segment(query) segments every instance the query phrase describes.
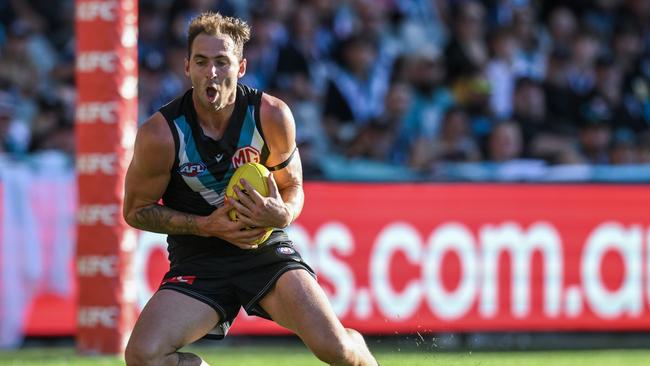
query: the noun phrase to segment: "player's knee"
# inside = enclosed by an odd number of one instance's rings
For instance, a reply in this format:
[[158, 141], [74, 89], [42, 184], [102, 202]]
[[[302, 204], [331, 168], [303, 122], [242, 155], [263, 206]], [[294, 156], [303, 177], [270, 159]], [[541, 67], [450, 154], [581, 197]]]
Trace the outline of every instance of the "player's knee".
[[350, 328], [346, 328], [346, 331], [354, 343], [359, 347], [367, 347], [365, 341], [363, 337], [359, 332], [355, 330]]
[[135, 340], [131, 339], [127, 345], [125, 352], [125, 361], [127, 366], [141, 366], [158, 365], [161, 358], [164, 358], [165, 354], [164, 348], [156, 344], [156, 342]]
[[316, 357], [322, 361], [330, 365], [357, 365], [357, 355], [356, 342], [347, 334], [344, 335], [323, 340], [313, 347], [312, 350]]
[[155, 359], [155, 354], [154, 350], [145, 346], [141, 344], [133, 343], [129, 342], [125, 351], [125, 362], [127, 366], [142, 366], [149, 365], [152, 359]]

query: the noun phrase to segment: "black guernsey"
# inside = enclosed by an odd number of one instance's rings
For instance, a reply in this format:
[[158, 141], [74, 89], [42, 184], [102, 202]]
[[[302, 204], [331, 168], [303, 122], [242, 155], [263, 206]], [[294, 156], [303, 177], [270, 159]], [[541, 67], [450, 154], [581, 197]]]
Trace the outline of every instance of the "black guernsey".
[[[215, 140], [205, 135], [199, 125], [192, 99], [192, 89], [164, 106], [159, 110], [165, 118], [171, 130], [175, 145], [175, 160], [172, 168], [170, 181], [162, 198], [164, 205], [175, 210], [196, 215], [206, 216], [223, 204], [227, 183], [237, 167], [247, 162], [258, 162], [265, 165], [269, 151], [264, 139], [259, 113], [262, 92], [238, 83], [235, 105], [232, 115], [221, 139]], [[169, 258], [172, 267], [202, 256], [227, 256], [240, 255], [247, 251], [216, 237], [203, 237], [191, 235], [167, 235]], [[284, 231], [276, 228], [264, 245], [289, 240]]]

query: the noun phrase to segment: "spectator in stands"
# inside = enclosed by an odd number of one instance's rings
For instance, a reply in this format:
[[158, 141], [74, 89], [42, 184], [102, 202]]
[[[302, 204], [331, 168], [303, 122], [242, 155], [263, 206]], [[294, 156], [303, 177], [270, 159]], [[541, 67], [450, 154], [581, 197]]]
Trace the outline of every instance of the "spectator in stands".
[[612, 47], [613, 55], [611, 59], [618, 67], [623, 78], [621, 88], [624, 112], [627, 116], [626, 126], [638, 133], [650, 128], [650, 67], [644, 66], [650, 63], [650, 39], [643, 39], [640, 25], [633, 23], [631, 18], [630, 23], [618, 25], [613, 36]]
[[[649, 55], [650, 49], [650, 2], [641, 0], [625, 0], [619, 6], [619, 12], [615, 33], [623, 33], [627, 35], [623, 38], [629, 39], [625, 42], [625, 53], [630, 54], [643, 54], [646, 59]], [[640, 39], [640, 42], [632, 41], [632, 39]], [[624, 28], [625, 32], [621, 32]], [[618, 48], [615, 44], [614, 48]], [[621, 56], [619, 53], [617, 57]]]
[[[608, 150], [613, 141], [613, 136], [617, 135], [616, 130], [617, 125], [624, 125], [626, 118], [625, 113], [621, 105], [621, 76], [616, 66], [609, 59], [601, 58], [596, 62], [595, 73], [595, 84], [593, 90], [582, 98], [578, 108], [578, 121], [581, 125], [580, 132], [580, 148], [586, 162], [593, 164], [606, 164], [610, 163]], [[620, 127], [621, 133], [625, 133], [626, 128]]]
[[577, 118], [577, 111], [575, 107], [578, 103], [578, 97], [570, 87], [568, 75], [571, 57], [568, 49], [559, 47], [553, 50], [549, 56], [547, 62], [547, 69], [546, 78], [543, 84], [544, 92], [544, 96], [546, 103], [545, 109], [549, 120], [553, 121], [553, 125], [564, 134], [575, 135], [577, 130], [575, 121]]
[[32, 132], [33, 136], [29, 148], [29, 152], [51, 151], [60, 151], [70, 156], [68, 157], [74, 157], [76, 146], [74, 130], [74, 125], [72, 119], [66, 116], [65, 105], [61, 100], [55, 99], [40, 98], [38, 102], [39, 112], [32, 124]]
[[316, 101], [324, 86], [326, 75], [326, 64], [330, 57], [330, 51], [318, 32], [319, 27], [317, 14], [313, 6], [306, 4], [300, 4], [295, 10], [295, 15], [292, 19], [289, 28], [289, 41], [279, 49], [277, 68], [274, 74], [273, 86], [278, 89], [289, 90], [298, 98]]
[[638, 164], [650, 164], [650, 131], [646, 131], [638, 137], [637, 151], [636, 156], [637, 154]]
[[260, 8], [252, 14], [251, 27], [255, 30], [247, 47], [245, 56], [248, 66], [246, 75], [242, 78], [242, 82], [256, 88], [267, 89], [272, 86], [277, 68], [278, 68], [279, 50], [287, 44], [287, 30], [273, 19], [268, 17], [265, 12], [269, 9]]
[[593, 30], [598, 34], [602, 36], [611, 35], [614, 28], [619, 7], [621, 2], [619, 1], [599, 0], [601, 1], [595, 1], [583, 10], [581, 16], [582, 23], [588, 28]]
[[640, 159], [639, 152], [636, 145], [636, 139], [631, 133], [621, 131], [613, 136], [612, 142], [609, 148], [609, 163], [615, 165], [634, 164], [638, 163]]
[[411, 159], [411, 166], [417, 170], [430, 170], [437, 162], [475, 162], [480, 160], [481, 156], [479, 148], [471, 133], [469, 126], [469, 118], [467, 114], [462, 108], [452, 108], [448, 109], [444, 116], [440, 133], [434, 140], [425, 137], [419, 138], [414, 147]]
[[74, 129], [74, 125], [70, 123], [61, 122], [48, 131], [47, 138], [41, 139], [34, 142], [37, 142], [31, 146], [32, 152], [45, 151], [58, 151], [64, 153], [70, 157], [74, 157], [76, 149], [76, 145]]
[[406, 52], [412, 52], [422, 47], [433, 46], [439, 49], [443, 49], [447, 42], [450, 32], [449, 27], [450, 7], [450, 3], [446, 1], [416, 0], [398, 1], [393, 2], [395, 7], [393, 17], [398, 19], [396, 26], [395, 24], [396, 35], [404, 45]]
[[189, 86], [186, 78], [184, 74], [184, 65], [183, 61], [188, 49], [181, 43], [169, 42], [165, 48], [162, 61], [158, 58], [158, 54], [150, 54], [148, 58], [142, 62], [142, 79], [150, 85], [141, 85], [140, 90], [150, 92], [138, 97], [146, 100], [144, 101], [139, 101], [140, 104], [147, 103], [145, 111], [139, 111], [142, 113], [149, 111], [155, 111], [159, 108], [174, 95], [176, 95]]
[[359, 128], [381, 114], [384, 109], [384, 99], [388, 89], [390, 65], [377, 61], [378, 51], [377, 45], [368, 38], [362, 35], [355, 35], [341, 42], [336, 59], [337, 63], [330, 70], [330, 77], [326, 89], [323, 109], [325, 129], [333, 147], [341, 147], [349, 143], [356, 134]]
[[513, 117], [520, 125], [522, 131], [524, 146], [528, 146], [535, 137], [542, 132], [549, 132], [551, 129], [551, 122], [547, 120], [545, 95], [541, 84], [533, 79], [527, 78], [521, 78], [516, 81], [515, 91], [513, 98], [514, 111], [513, 112]]
[[451, 82], [463, 76], [477, 72], [477, 70], [482, 70], [488, 61], [489, 55], [486, 39], [485, 7], [477, 1], [458, 2], [453, 10], [453, 34], [445, 50], [447, 65], [447, 72], [448, 80]]
[[302, 3], [293, 8], [293, 16], [288, 25], [288, 41], [278, 51], [278, 57], [277, 68], [271, 77], [271, 83], [272, 89], [270, 93], [279, 97], [290, 105], [296, 121], [297, 138], [302, 158], [304, 175], [310, 179], [322, 177], [319, 160], [329, 152], [328, 140], [323, 126], [320, 101], [326, 79], [326, 69], [329, 58], [329, 51], [327, 43], [322, 40], [321, 35], [318, 14], [313, 6], [308, 3]]
[[577, 31], [577, 22], [576, 17], [572, 10], [568, 7], [560, 5], [552, 10], [548, 18], [547, 35], [550, 38], [546, 40], [550, 43], [545, 46], [549, 49], [556, 49], [567, 50], [571, 48]]
[[34, 100], [39, 91], [39, 79], [46, 80], [45, 75], [42, 75], [37, 66], [36, 62], [39, 58], [34, 53], [31, 48], [34, 32], [27, 23], [20, 20], [15, 20], [10, 26], [7, 33], [6, 43], [1, 51], [0, 66], [0, 85], [7, 85], [7, 90], [10, 90], [14, 98], [13, 116], [22, 121], [28, 123], [34, 115], [36, 109]]
[[583, 30], [577, 34], [575, 41], [573, 41], [571, 52], [572, 57], [568, 72], [568, 77], [569, 85], [574, 94], [580, 97], [585, 96], [593, 89], [595, 82], [594, 68], [596, 60], [600, 52], [600, 46], [601, 42], [596, 34], [587, 30]]
[[645, 122], [637, 112], [632, 108], [625, 105], [623, 97], [623, 75], [620, 67], [611, 57], [603, 56], [598, 59], [595, 68], [596, 81], [594, 89], [589, 95], [587, 99], [600, 97], [611, 111], [610, 122], [614, 130], [629, 134], [635, 132], [641, 132], [646, 126]]
[[[355, 15], [357, 19], [354, 33], [366, 36], [377, 46], [377, 61], [385, 65], [390, 74], [390, 68], [399, 53], [413, 51], [407, 49], [402, 39], [397, 39], [395, 36], [394, 27], [390, 24], [389, 13], [393, 10], [391, 2], [378, 1], [374, 0], [356, 0], [354, 8]], [[427, 43], [422, 45], [430, 44], [430, 40]]]
[[543, 29], [536, 24], [535, 14], [532, 7], [529, 3], [521, 6], [517, 7], [513, 14], [513, 29], [516, 36], [519, 47], [515, 56], [514, 67], [518, 76], [527, 77], [537, 80], [541, 80], [544, 77], [546, 56], [540, 37]]
[[0, 91], [0, 152], [15, 154], [21, 154], [27, 152], [28, 147], [30, 140], [30, 131], [25, 122], [20, 120], [15, 117], [15, 99], [12, 95], [5, 91]]
[[299, 5], [299, 1], [295, 0], [268, 0], [258, 2], [258, 6], [261, 10], [260, 14], [264, 14], [265, 17], [270, 20], [271, 33], [273, 36], [274, 43], [281, 46], [287, 43], [290, 37], [289, 25], [292, 19], [292, 17], [296, 15], [295, 11], [297, 6]]
[[163, 96], [167, 94], [165, 90], [171, 84], [163, 84], [165, 68], [163, 55], [156, 52], [151, 52], [140, 61], [138, 91], [138, 121], [141, 123], [165, 103]]
[[477, 139], [482, 141], [489, 135], [492, 128], [493, 121], [492, 114], [490, 110], [490, 103], [491, 87], [485, 75], [484, 70], [476, 70], [474, 73], [466, 74], [459, 78], [453, 83], [452, 88], [453, 97], [457, 105], [463, 107], [467, 112], [470, 118], [470, 122], [471, 130]]
[[139, 59], [141, 64], [147, 62], [151, 63], [154, 60], [159, 60], [155, 63], [160, 64], [163, 58], [164, 50], [166, 46], [167, 39], [161, 36], [165, 31], [167, 24], [165, 24], [165, 17], [160, 9], [153, 4], [149, 4], [146, 2], [139, 6], [138, 52]]
[[431, 140], [435, 139], [439, 131], [442, 118], [447, 109], [454, 104], [453, 95], [445, 83], [446, 75], [446, 64], [443, 55], [433, 46], [421, 48], [405, 61], [403, 76], [405, 81], [412, 85], [414, 91], [413, 100], [406, 112], [405, 120], [399, 131], [398, 143], [401, 159], [395, 162], [407, 163], [408, 159], [408, 152], [412, 150], [415, 141], [420, 138]]
[[515, 57], [519, 47], [518, 40], [511, 29], [507, 28], [501, 28], [490, 34], [489, 40], [489, 44], [491, 52], [491, 58], [486, 67], [486, 75], [491, 88], [490, 103], [490, 108], [494, 116], [498, 119], [503, 119], [511, 117], [513, 106], [513, 98], [515, 82], [517, 75], [514, 67]]
[[[437, 141], [443, 132], [442, 117], [451, 106], [461, 107], [469, 117], [470, 137], [485, 147], [494, 121], [512, 119], [521, 124], [525, 157], [541, 158], [550, 163], [570, 163], [589, 161], [618, 163], [645, 156], [644, 136], [650, 128], [650, 47], [650, 2], [634, 0], [571, 3], [522, 1], [381, 1], [273, 0], [269, 2], [224, 0], [141, 0], [140, 5], [140, 112], [145, 116], [186, 87], [181, 54], [187, 51], [177, 42], [185, 39], [184, 29], [190, 16], [209, 9], [246, 18], [254, 24], [256, 37], [246, 52], [251, 72], [244, 82], [269, 88], [286, 99], [296, 116], [298, 140], [320, 160], [332, 153], [348, 154], [407, 165], [416, 141]], [[13, 98], [12, 112], [2, 111], [4, 120], [20, 121], [22, 136], [34, 136], [28, 151], [39, 150], [49, 134], [58, 134], [57, 125], [66, 129], [73, 118], [75, 98], [74, 79], [73, 0], [61, 0], [54, 10], [46, 0], [0, 2], [0, 88]], [[396, 137], [390, 151], [380, 155], [365, 148], [352, 151], [347, 148], [351, 141], [392, 131], [397, 127]], [[384, 102], [393, 89], [413, 92], [401, 122]], [[525, 76], [534, 83], [516, 94], [515, 81]], [[605, 143], [594, 150], [594, 135], [609, 135]], [[609, 114], [605, 121], [584, 123], [588, 116]], [[618, 139], [621, 134], [632, 137], [632, 141]], [[57, 101], [54, 109], [43, 100]], [[60, 148], [71, 152], [64, 142]]]
[[487, 160], [492, 162], [501, 163], [522, 158], [523, 156], [523, 147], [524, 149], [522, 132], [517, 122], [513, 121], [506, 121], [495, 125], [490, 134], [487, 145], [486, 156]]
[[[610, 162], [609, 157], [609, 150], [611, 142], [611, 127], [605, 120], [595, 117], [584, 121], [579, 131], [580, 151], [584, 162], [591, 164], [607, 164]], [[607, 113], [604, 104], [599, 100], [592, 100], [590, 104], [584, 107], [586, 109], [597, 109], [584, 113]]]
[[398, 142], [398, 134], [404, 123], [405, 119], [405, 115], [411, 104], [412, 100], [412, 90], [408, 84], [401, 82], [397, 82], [392, 84], [387, 95], [385, 103], [385, 112], [379, 117], [362, 126], [352, 142], [346, 150], [348, 156], [354, 158], [363, 158], [386, 163], [400, 163], [407, 159], [408, 152], [403, 151], [403, 147]]

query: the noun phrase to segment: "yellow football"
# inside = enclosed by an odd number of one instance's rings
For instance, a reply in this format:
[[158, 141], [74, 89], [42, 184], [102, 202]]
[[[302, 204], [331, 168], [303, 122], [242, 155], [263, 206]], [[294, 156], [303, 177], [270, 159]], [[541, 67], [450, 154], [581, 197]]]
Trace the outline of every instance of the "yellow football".
[[[267, 178], [270, 174], [269, 170], [264, 165], [257, 163], [245, 163], [245, 164], [236, 169], [226, 188], [226, 196], [230, 199], [238, 200], [237, 196], [233, 188], [237, 186], [246, 194], [246, 190], [239, 180], [243, 179], [246, 180], [259, 194], [266, 197], [269, 193]], [[254, 244], [261, 244], [270, 236], [273, 230], [272, 228], [268, 228], [266, 233], [259, 239], [252, 243]], [[237, 211], [233, 208], [229, 213], [230, 220], [237, 221]]]

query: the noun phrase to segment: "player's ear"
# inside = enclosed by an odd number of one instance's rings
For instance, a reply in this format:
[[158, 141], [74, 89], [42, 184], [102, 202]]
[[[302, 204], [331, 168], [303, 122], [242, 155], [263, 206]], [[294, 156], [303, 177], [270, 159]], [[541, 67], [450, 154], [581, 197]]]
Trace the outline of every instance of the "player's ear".
[[184, 67], [185, 75], [189, 77], [190, 73], [189, 72], [189, 59], [186, 57], [184, 60]]
[[247, 60], [244, 58], [242, 58], [239, 63], [239, 65], [238, 78], [242, 78], [245, 74], [246, 72]]

